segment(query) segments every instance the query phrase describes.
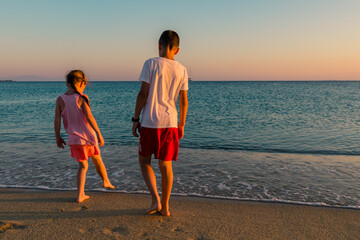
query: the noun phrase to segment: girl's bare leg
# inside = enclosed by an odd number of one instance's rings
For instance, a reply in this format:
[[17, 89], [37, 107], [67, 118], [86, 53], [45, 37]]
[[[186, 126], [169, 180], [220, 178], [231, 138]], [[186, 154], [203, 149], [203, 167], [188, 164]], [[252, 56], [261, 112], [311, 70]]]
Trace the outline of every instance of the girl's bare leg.
[[146, 212], [147, 214], [151, 214], [156, 212], [157, 211], [161, 210], [161, 205], [160, 198], [157, 191], [156, 180], [156, 178], [153, 170], [151, 166], [151, 155], [146, 157], [140, 156], [139, 154], [139, 162], [141, 170], [141, 172], [152, 198], [152, 202], [150, 207]]
[[97, 173], [99, 174], [103, 181], [103, 187], [108, 188], [114, 189], [115, 188], [111, 183], [108, 177], [106, 169], [104, 164], [100, 155], [93, 155], [95, 156], [91, 156], [91, 158], [96, 168]]
[[161, 200], [162, 208], [160, 212], [163, 216], [170, 216], [169, 206], [169, 202], [173, 181], [172, 161], [167, 161], [159, 160], [159, 166], [162, 176], [162, 196]]
[[84, 188], [85, 188], [86, 174], [86, 173], [88, 169], [88, 161], [87, 160], [79, 162], [79, 166], [77, 174], [77, 181], [78, 195], [77, 202], [81, 203], [82, 202], [90, 198], [89, 196], [85, 195]]

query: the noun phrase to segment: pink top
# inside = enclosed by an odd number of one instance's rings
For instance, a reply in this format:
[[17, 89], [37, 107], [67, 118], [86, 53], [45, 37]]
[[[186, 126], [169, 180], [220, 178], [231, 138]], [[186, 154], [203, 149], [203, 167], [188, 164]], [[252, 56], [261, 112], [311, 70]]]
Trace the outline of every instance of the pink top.
[[61, 114], [63, 118], [63, 123], [65, 130], [68, 134], [68, 145], [97, 145], [98, 143], [97, 137], [95, 132], [88, 122], [84, 112], [82, 108], [78, 104], [78, 99], [80, 96], [79, 94], [75, 94], [69, 95], [62, 94], [61, 97], [65, 104], [65, 107]]

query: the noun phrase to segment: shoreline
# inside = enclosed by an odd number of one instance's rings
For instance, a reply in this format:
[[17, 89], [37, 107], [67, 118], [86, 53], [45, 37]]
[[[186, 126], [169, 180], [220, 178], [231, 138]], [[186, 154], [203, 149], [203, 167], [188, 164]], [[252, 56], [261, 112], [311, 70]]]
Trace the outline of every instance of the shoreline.
[[[303, 206], [331, 208], [340, 209], [347, 209], [360, 210], [360, 206], [352, 206], [330, 205], [325, 203], [317, 202], [303, 202], [290, 200], [272, 199], [258, 199], [244, 198], [230, 197], [210, 195], [209, 196], [205, 195], [205, 196], [193, 194], [189, 194], [187, 195], [179, 193], [171, 193], [171, 197], [193, 198], [217, 200], [247, 202], [271, 203], [278, 204], [286, 204]], [[0, 184], [0, 189], [16, 189], [34, 191], [40, 190], [38, 191], [61, 192], [72, 192], [76, 191], [76, 188], [69, 189], [65, 189], [49, 188], [45, 186], [44, 187], [20, 186], [12, 185], [8, 186]], [[135, 195], [149, 195], [149, 193], [140, 191], [136, 192], [128, 192], [123, 190], [111, 189], [106, 189], [103, 188], [99, 189], [85, 189], [86, 192], [101, 193], [113, 193]], [[161, 192], [158, 193], [161, 195]]]
[[9, 239], [84, 239], [184, 239], [358, 239], [360, 235], [360, 210], [351, 209], [301, 205], [282, 203], [214, 199], [194, 197], [171, 196], [170, 204], [171, 217], [164, 217], [157, 215], [145, 215], [144, 213], [151, 200], [149, 194], [134, 194], [111, 192], [87, 192], [91, 199], [79, 204], [75, 202], [76, 191], [55, 191], [35, 189], [7, 188], [0, 188], [0, 238]]

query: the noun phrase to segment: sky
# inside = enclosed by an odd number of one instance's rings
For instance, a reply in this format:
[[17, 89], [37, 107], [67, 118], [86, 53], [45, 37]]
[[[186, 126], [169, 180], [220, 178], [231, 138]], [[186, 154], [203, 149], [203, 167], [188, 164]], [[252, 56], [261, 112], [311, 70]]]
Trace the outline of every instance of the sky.
[[360, 1], [354, 0], [295, 0], [291, 1], [267, 0], [233, 0], [185, 0], [179, 1], [141, 0], [125, 1], [106, 0], [100, 1], [86, 0], [31, 0], [1, 0], [0, 5], [0, 79], [27, 80], [64, 80], [64, 75], [71, 69], [83, 69], [91, 81], [137, 81], [145, 59], [158, 56], [157, 43], [161, 32], [168, 29], [176, 31], [180, 37], [180, 50], [175, 59], [187, 67], [190, 76], [194, 81], [218, 80], [360, 80]]

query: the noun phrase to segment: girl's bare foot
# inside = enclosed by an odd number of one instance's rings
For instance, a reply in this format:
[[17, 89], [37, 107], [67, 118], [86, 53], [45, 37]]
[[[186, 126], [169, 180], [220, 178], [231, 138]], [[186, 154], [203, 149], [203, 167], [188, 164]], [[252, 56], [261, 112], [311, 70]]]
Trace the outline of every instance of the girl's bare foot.
[[108, 181], [104, 181], [103, 186], [105, 188], [115, 189], [115, 186], [112, 185], [109, 180]]
[[86, 195], [82, 195], [78, 197], [76, 201], [79, 203], [80, 203], [90, 198], [90, 196]]
[[157, 201], [152, 201], [152, 203], [150, 207], [146, 212], [146, 214], [152, 214], [156, 213], [156, 212], [161, 210], [161, 203]]

